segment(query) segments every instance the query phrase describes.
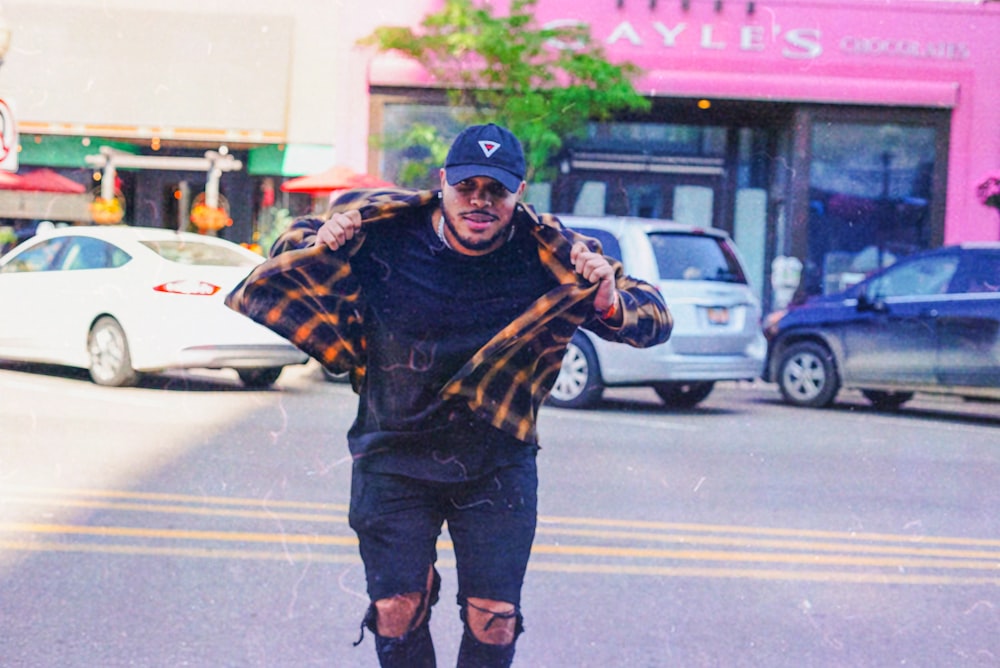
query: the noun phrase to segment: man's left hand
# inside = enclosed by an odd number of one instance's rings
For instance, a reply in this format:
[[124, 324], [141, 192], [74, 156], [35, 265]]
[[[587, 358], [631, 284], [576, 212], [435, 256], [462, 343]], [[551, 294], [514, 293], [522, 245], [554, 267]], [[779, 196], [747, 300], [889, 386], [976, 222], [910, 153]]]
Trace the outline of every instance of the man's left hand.
[[598, 287], [594, 303], [595, 310], [600, 313], [605, 313], [617, 302], [618, 296], [615, 280], [614, 268], [602, 254], [591, 251], [583, 242], [576, 242], [571, 249], [571, 260], [574, 264], [576, 272], [592, 283], [597, 283]]

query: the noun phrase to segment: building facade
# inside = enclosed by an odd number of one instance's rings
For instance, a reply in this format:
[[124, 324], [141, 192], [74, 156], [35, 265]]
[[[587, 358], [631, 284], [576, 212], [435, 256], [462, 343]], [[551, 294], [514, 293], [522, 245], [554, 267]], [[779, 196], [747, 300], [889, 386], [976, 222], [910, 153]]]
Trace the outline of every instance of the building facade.
[[[531, 202], [549, 211], [667, 218], [719, 227], [732, 233], [752, 272], [752, 281], [769, 307], [781, 307], [795, 290], [808, 295], [840, 289], [903, 254], [952, 242], [1000, 239], [997, 212], [981, 205], [973, 194], [979, 179], [1000, 166], [1000, 90], [994, 64], [1000, 30], [1000, 2], [915, 0], [538, 0], [534, 12], [539, 25], [585, 23], [611, 60], [632, 62], [643, 70], [635, 85], [653, 104], [647, 115], [591, 125], [564, 146], [553, 182], [531, 185]], [[442, 88], [413, 63], [358, 47], [356, 42], [379, 25], [416, 25], [440, 1], [380, 0], [364, 11], [339, 3], [313, 1], [214, 3], [148, 1], [140, 11], [124, 0], [4, 3], [14, 45], [0, 71], [0, 97], [12, 102], [20, 130], [22, 169], [47, 165], [84, 182], [94, 175], [81, 160], [105, 143], [140, 154], [197, 155], [223, 147], [245, 166], [221, 177], [235, 223], [222, 235], [248, 241], [269, 207], [296, 208], [277, 187], [283, 179], [343, 165], [394, 180], [395, 160], [370, 139], [397, 132], [416, 119], [448, 123]], [[188, 199], [204, 186], [205, 175], [164, 170], [121, 171], [129, 223], [182, 226]]]

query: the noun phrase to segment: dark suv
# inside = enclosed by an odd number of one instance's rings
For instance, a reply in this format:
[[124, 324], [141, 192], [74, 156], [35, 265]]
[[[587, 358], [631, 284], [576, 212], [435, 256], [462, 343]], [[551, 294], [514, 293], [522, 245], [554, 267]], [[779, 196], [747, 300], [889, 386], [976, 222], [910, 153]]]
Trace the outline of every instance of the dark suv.
[[777, 383], [786, 402], [801, 406], [819, 407], [831, 404], [841, 388], [858, 388], [876, 407], [890, 409], [899, 407], [917, 392], [940, 393], [966, 397], [1000, 400], [1000, 243], [970, 243], [913, 254], [843, 292], [815, 298], [768, 317], [765, 328], [769, 351], [762, 378]]

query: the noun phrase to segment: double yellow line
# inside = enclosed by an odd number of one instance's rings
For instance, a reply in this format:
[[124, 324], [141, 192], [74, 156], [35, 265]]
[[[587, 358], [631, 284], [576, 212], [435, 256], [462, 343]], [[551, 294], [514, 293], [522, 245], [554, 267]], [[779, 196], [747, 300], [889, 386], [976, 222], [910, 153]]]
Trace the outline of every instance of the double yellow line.
[[[539, 522], [530, 570], [569, 574], [929, 585], [1000, 585], [1000, 539], [917, 536], [591, 518], [542, 516]], [[345, 505], [292, 501], [103, 490], [0, 487], [0, 509], [6, 506], [49, 506], [55, 515], [69, 512], [104, 511], [114, 513], [218, 518], [235, 522], [272, 522], [280, 527], [274, 532], [123, 526], [98, 526], [77, 522], [0, 521], [0, 550], [19, 552], [68, 552], [163, 557], [304, 561], [323, 563], [357, 562], [357, 542], [347, 526]], [[445, 554], [439, 565], [454, 566], [450, 541], [441, 539], [438, 547]]]
[[[533, 567], [539, 570], [624, 574], [652, 576], [860, 583], [961, 585], [1000, 584], [1000, 540], [805, 530], [725, 525], [611, 520], [561, 517], [540, 519], [538, 534], [545, 539], [535, 545]], [[582, 556], [583, 563], [550, 563], [543, 554]]]

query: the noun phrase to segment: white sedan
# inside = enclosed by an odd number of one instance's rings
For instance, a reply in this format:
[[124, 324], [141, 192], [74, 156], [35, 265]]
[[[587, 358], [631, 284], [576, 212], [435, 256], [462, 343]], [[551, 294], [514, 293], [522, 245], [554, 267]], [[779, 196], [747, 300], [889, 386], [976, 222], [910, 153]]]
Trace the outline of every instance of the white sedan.
[[59, 228], [32, 238], [0, 257], [0, 300], [4, 315], [0, 316], [0, 359], [87, 368], [95, 384], [123, 387], [134, 383], [140, 373], [189, 368], [234, 369], [245, 386], [268, 387], [277, 380], [284, 366], [305, 363], [309, 358], [285, 339], [224, 306], [223, 298], [264, 258], [234, 243], [209, 236], [163, 229], [120, 225]]

